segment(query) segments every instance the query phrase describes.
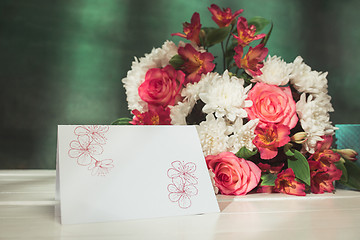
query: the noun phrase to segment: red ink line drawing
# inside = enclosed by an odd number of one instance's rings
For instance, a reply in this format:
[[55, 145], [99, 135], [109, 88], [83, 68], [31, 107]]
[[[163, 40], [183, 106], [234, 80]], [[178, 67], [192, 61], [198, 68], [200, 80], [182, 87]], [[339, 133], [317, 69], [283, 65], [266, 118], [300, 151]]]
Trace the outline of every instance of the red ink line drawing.
[[106, 160], [98, 161], [96, 160], [91, 163], [88, 168], [90, 170], [92, 170], [92, 175], [95, 176], [104, 176], [109, 173], [110, 169], [114, 167], [113, 162], [113, 160], [109, 159], [104, 159]]
[[98, 144], [93, 142], [91, 138], [87, 135], [77, 136], [77, 140], [70, 142], [70, 149], [68, 153], [71, 158], [77, 158], [77, 161], [79, 165], [86, 166], [90, 164], [93, 160], [94, 159], [94, 155], [101, 155], [103, 151], [103, 150], [102, 146]]
[[88, 166], [88, 169], [92, 171], [92, 175], [97, 176], [105, 176], [114, 167], [112, 159], [99, 160], [94, 157], [99, 156], [103, 153], [103, 145], [105, 145], [107, 140], [104, 134], [109, 130], [109, 126], [92, 125], [94, 126], [79, 126], [75, 128], [74, 133], [77, 139], [70, 142], [70, 148], [68, 152], [68, 157], [77, 159], [77, 164], [81, 166]]
[[106, 140], [105, 133], [109, 131], [109, 126], [96, 125], [92, 125], [90, 126], [82, 126], [76, 127], [74, 131], [75, 135], [80, 136], [88, 135], [86, 136], [88, 136], [94, 141], [101, 145], [102, 145], [106, 144], [107, 138]]
[[167, 170], [167, 176], [172, 179], [172, 183], [168, 185], [167, 190], [168, 188], [169, 194], [168, 196], [171, 202], [178, 202], [179, 207], [185, 209], [191, 207], [192, 203], [191, 202], [191, 197], [198, 194], [198, 190], [195, 185], [199, 183], [194, 173], [196, 170], [196, 164], [189, 162], [185, 164], [179, 161], [175, 161], [171, 163], [172, 167]]
[[183, 179], [183, 181], [188, 182], [192, 184], [198, 184], [197, 179], [194, 174], [194, 173], [196, 170], [196, 166], [195, 164], [191, 162], [187, 163], [184, 165], [179, 161], [175, 161], [170, 164], [174, 167], [172, 168], [170, 168], [167, 173], [168, 177], [171, 178], [175, 178], [179, 177]]

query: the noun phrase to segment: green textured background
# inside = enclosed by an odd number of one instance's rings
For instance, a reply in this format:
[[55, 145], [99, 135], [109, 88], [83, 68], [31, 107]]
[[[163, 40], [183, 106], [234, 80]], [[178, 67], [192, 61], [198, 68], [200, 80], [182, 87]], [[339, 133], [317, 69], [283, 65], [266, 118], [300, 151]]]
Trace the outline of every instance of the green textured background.
[[247, 0], [225, 1], [163, 0], [67, 0], [0, 0], [0, 49], [1, 111], [0, 168], [55, 168], [57, 124], [109, 124], [118, 117], [129, 116], [121, 80], [130, 68], [134, 56], [141, 57], [155, 47], [159, 47], [167, 39], [178, 41], [178, 37], [170, 37], [171, 33], [182, 31], [182, 22], [189, 21], [194, 11], [200, 12], [202, 25], [213, 25], [207, 7], [214, 2], [223, 7], [231, 7], [234, 11], [243, 7], [245, 17], [261, 16], [273, 21], [274, 29], [268, 45], [270, 55], [282, 56], [288, 63], [300, 54], [314, 70], [328, 71], [329, 89], [336, 112], [332, 114], [332, 122], [337, 123], [360, 123], [360, 76], [359, 72], [360, 54], [360, 26], [359, 19], [360, 1], [318, 0], [314, 1], [306, 0]]

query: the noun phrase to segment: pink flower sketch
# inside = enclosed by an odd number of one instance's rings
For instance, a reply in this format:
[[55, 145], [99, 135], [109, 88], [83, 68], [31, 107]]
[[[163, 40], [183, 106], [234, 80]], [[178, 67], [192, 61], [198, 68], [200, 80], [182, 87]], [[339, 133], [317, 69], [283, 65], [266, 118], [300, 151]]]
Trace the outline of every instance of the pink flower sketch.
[[106, 140], [105, 134], [109, 129], [109, 127], [108, 126], [96, 125], [93, 125], [89, 126], [82, 126], [76, 127], [74, 133], [78, 136], [82, 136], [87, 135], [93, 140], [101, 145], [106, 144]]
[[182, 208], [189, 208], [191, 205], [191, 201], [190, 197], [197, 195], [198, 191], [198, 190], [194, 185], [183, 181], [182, 178], [178, 177], [172, 179], [172, 184], [168, 184], [169, 197], [170, 201], [174, 202], [178, 202], [179, 207]]
[[179, 161], [175, 161], [171, 163], [172, 167], [168, 169], [167, 173], [168, 177], [172, 179], [172, 183], [168, 185], [167, 190], [168, 188], [169, 194], [168, 196], [171, 202], [178, 202], [179, 207], [185, 209], [191, 207], [191, 197], [198, 194], [198, 190], [195, 186], [198, 182], [197, 178], [194, 173], [196, 170], [196, 165], [191, 162], [185, 164]]
[[114, 167], [112, 159], [98, 160], [97, 157], [103, 153], [103, 145], [105, 145], [107, 140], [104, 134], [109, 130], [109, 126], [104, 126], [94, 125], [92, 126], [79, 126], [75, 128], [74, 133], [77, 139], [70, 142], [70, 148], [68, 154], [70, 158], [76, 158], [78, 165], [83, 166], [88, 166], [88, 170], [91, 170], [93, 176], [105, 176]]
[[173, 179], [178, 177], [182, 178], [184, 182], [188, 182], [192, 184], [198, 184], [197, 179], [194, 174], [195, 170], [196, 170], [196, 166], [194, 163], [190, 162], [183, 165], [180, 161], [175, 161], [170, 164], [174, 167], [172, 168], [170, 168], [167, 173], [168, 177]]
[[92, 170], [92, 175], [95, 176], [104, 176], [109, 173], [110, 169], [114, 167], [113, 162], [113, 160], [109, 159], [104, 159], [106, 160], [98, 161], [96, 160], [91, 163], [88, 168], [90, 170]]
[[77, 161], [79, 165], [86, 166], [90, 164], [93, 160], [93, 156], [102, 154], [103, 150], [102, 146], [93, 142], [89, 136], [85, 135], [81, 136], [78, 136], [78, 139], [71, 142], [70, 143], [70, 149], [68, 153], [71, 158], [77, 158]]

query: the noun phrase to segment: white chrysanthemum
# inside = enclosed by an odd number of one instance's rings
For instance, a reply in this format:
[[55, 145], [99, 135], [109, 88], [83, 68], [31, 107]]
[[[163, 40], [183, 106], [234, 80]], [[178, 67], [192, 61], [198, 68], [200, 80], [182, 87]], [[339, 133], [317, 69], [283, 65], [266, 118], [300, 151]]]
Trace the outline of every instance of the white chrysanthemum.
[[238, 119], [232, 126], [233, 130], [233, 134], [229, 137], [229, 147], [230, 145], [229, 151], [235, 153], [237, 153], [242, 147], [246, 147], [247, 149], [252, 150], [256, 147], [255, 146], [252, 142], [256, 135], [254, 132], [257, 125], [259, 121], [258, 119], [251, 120], [244, 125], [242, 119]]
[[[186, 125], [186, 118], [191, 112], [193, 108], [196, 103], [200, 98], [199, 95], [203, 90], [207, 84], [207, 80], [204, 77], [207, 75], [202, 75], [202, 77], [200, 81], [195, 83], [189, 83], [182, 89], [181, 94], [183, 98], [182, 102], [179, 102], [177, 105], [173, 106], [169, 106], [171, 110], [171, 115], [170, 113], [171, 120], [172, 118], [171, 124], [176, 125]], [[216, 73], [208, 73], [208, 75], [214, 75], [218, 73]]]
[[[145, 54], [145, 56], [138, 59], [135, 56], [135, 61], [132, 62], [131, 70], [127, 72], [127, 77], [122, 79], [126, 91], [128, 106], [130, 110], [138, 109], [141, 113], [147, 110], [147, 104], [139, 97], [138, 90], [139, 86], [144, 82], [146, 73], [149, 69], [153, 68], [157, 68], [164, 67], [169, 64], [169, 60], [175, 55], [177, 54], [178, 48], [174, 43], [170, 41], [166, 41], [161, 48], [157, 48], [152, 50], [150, 54]], [[183, 45], [183, 42], [178, 44]]]
[[330, 102], [331, 97], [326, 94], [320, 94], [315, 97], [313, 95], [309, 95], [307, 99], [305, 92], [300, 96], [300, 100], [296, 104], [297, 113], [300, 119], [301, 126], [307, 134], [307, 140], [304, 144], [305, 149], [310, 153], [314, 153], [317, 141], [322, 141], [321, 136], [326, 135], [333, 134], [335, 129], [331, 124], [330, 119], [329, 112], [334, 110], [333, 109]]
[[256, 76], [254, 77], [253, 82], [261, 82], [266, 83], [272, 85], [276, 85], [280, 86], [288, 84], [289, 80], [291, 77], [292, 69], [292, 65], [288, 64], [279, 57], [275, 56], [271, 57], [269, 55], [265, 62], [264, 60], [264, 65], [261, 69], [262, 75]]
[[291, 65], [292, 65], [292, 71], [290, 81], [293, 85], [296, 90], [300, 92], [308, 93], [316, 95], [322, 93], [327, 93], [327, 88], [328, 88], [326, 76], [327, 76], [327, 72], [323, 73], [322, 72], [312, 71], [310, 67], [304, 63], [302, 57], [298, 56]]
[[203, 112], [208, 114], [215, 113], [216, 118], [221, 118], [225, 116], [231, 121], [235, 121], [237, 117], [242, 118], [247, 117], [247, 113], [244, 108], [251, 107], [253, 101], [246, 100], [248, 91], [250, 90], [251, 86], [244, 88], [244, 80], [238, 78], [234, 76], [230, 77], [227, 69], [222, 76], [215, 74], [209, 74], [204, 77], [204, 80], [207, 81], [204, 89], [199, 95], [200, 99], [205, 103], [203, 110]]
[[201, 122], [197, 129], [199, 137], [201, 143], [204, 156], [211, 155], [215, 155], [227, 151], [228, 147], [228, 128], [223, 118], [217, 118], [216, 120], [212, 113], [206, 116], [206, 121]]
[[170, 114], [171, 122], [172, 125], [187, 125], [186, 121], [186, 117], [190, 114], [193, 108], [195, 103], [189, 102], [190, 101], [185, 101], [183, 102], [179, 102], [177, 105], [173, 106], [169, 106], [170, 110]]

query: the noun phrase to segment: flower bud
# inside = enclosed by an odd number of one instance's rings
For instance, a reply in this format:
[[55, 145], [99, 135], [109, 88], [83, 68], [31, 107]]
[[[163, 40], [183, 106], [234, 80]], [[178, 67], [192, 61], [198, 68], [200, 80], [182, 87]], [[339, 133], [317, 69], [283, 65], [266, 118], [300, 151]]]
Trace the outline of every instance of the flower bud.
[[338, 153], [344, 158], [351, 161], [356, 161], [357, 159], [356, 157], [358, 154], [355, 150], [351, 149], [337, 149], [336, 152]]
[[307, 140], [307, 133], [305, 132], [299, 132], [295, 134], [291, 137], [291, 141], [294, 142], [298, 144], [302, 144], [303, 143]]

